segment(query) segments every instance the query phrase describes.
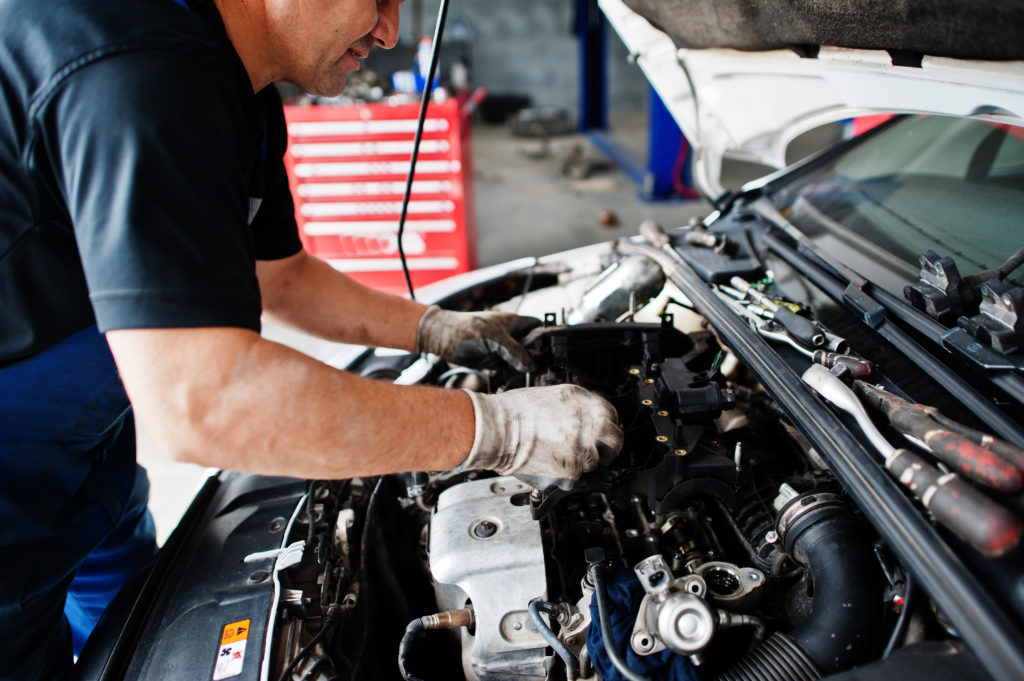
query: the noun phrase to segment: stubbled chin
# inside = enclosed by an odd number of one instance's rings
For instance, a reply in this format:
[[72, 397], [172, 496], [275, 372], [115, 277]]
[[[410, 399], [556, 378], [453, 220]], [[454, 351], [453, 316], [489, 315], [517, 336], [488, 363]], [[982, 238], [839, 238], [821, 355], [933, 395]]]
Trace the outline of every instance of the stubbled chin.
[[335, 68], [317, 82], [317, 91], [309, 94], [315, 94], [326, 97], [334, 97], [339, 95], [344, 91], [347, 79], [354, 71], [358, 70], [358, 62], [355, 68], [351, 68], [342, 64], [343, 59], [335, 63]]

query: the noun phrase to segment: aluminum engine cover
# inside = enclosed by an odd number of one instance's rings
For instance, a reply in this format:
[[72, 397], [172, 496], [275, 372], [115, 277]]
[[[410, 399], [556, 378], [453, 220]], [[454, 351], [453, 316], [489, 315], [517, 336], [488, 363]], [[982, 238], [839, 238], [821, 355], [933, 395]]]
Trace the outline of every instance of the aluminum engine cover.
[[529, 505], [516, 506], [512, 502], [513, 495], [531, 492], [531, 487], [513, 477], [501, 477], [463, 483], [440, 494], [430, 523], [429, 560], [439, 606], [442, 610], [462, 608], [471, 601], [476, 619], [474, 634], [461, 629], [464, 673], [468, 679], [484, 681], [510, 677], [545, 679], [551, 659], [545, 655], [546, 643], [529, 619], [528, 605], [532, 599], [546, 599], [546, 581], [540, 524], [531, 517]]

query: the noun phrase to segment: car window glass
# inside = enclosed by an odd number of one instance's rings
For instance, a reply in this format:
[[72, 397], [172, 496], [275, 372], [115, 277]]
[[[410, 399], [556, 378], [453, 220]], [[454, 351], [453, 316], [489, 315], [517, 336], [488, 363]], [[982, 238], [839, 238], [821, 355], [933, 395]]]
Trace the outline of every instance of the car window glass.
[[[975, 120], [933, 116], [902, 118], [870, 135], [838, 157], [777, 195], [778, 206], [797, 226], [867, 276], [901, 294], [903, 284], [917, 278], [918, 256], [928, 249], [954, 258], [963, 276], [999, 266], [1024, 243], [1024, 132], [1021, 128]], [[1010, 281], [1017, 285], [1024, 281], [1024, 275], [1018, 271]]]

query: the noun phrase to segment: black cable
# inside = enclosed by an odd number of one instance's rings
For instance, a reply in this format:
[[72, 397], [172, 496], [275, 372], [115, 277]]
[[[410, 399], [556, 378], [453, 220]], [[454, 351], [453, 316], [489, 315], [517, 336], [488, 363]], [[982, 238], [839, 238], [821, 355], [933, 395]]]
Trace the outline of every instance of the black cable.
[[353, 665], [352, 678], [359, 678], [359, 672], [369, 639], [371, 603], [370, 598], [371, 589], [369, 580], [367, 576], [368, 568], [369, 536], [376, 506], [384, 480], [384, 476], [380, 476], [377, 480], [368, 500], [363, 524], [362, 535], [360, 539], [359, 572], [359, 577], [362, 581], [359, 598], [365, 603], [361, 609], [364, 619], [359, 647]]
[[616, 648], [613, 637], [603, 571], [601, 565], [594, 565], [591, 570], [592, 577], [594, 584], [601, 631], [605, 649], [613, 665], [630, 681], [648, 681], [647, 679], [628, 667]]
[[552, 603], [540, 601], [530, 601], [528, 608], [530, 617], [538, 631], [545, 640], [563, 660], [566, 666], [566, 676], [569, 681], [573, 681], [579, 677], [579, 666], [576, 658], [564, 643], [560, 641], [550, 627], [544, 621], [540, 614], [541, 610], [553, 615], [558, 611]]
[[412, 642], [419, 633], [424, 630], [424, 623], [422, 618], [416, 618], [408, 624], [402, 639], [400, 643], [398, 655], [398, 664], [400, 672], [405, 681], [421, 681], [419, 678], [409, 673], [406, 667], [406, 662]]
[[893, 631], [881, 657], [882, 659], [886, 659], [894, 650], [904, 635], [909, 622], [909, 616], [912, 605], [912, 597], [914, 586], [910, 573], [906, 573], [905, 579], [904, 598], [903, 608], [901, 611]]
[[329, 629], [337, 620], [339, 616], [340, 608], [337, 604], [332, 604], [328, 609], [322, 628], [314, 636], [292, 659], [285, 668], [279, 678], [279, 681], [288, 681], [291, 675], [299, 664], [326, 635]]
[[998, 278], [1001, 280], [1005, 278], [1024, 263], [1024, 247], [1022, 247], [1011, 256], [1003, 265], [998, 268]]
[[422, 97], [408, 175], [400, 214], [397, 238], [398, 244], [398, 249], [404, 275], [411, 299], [415, 301], [415, 295], [403, 245], [403, 236], [414, 176], [428, 105], [430, 100], [433, 81], [439, 58], [439, 53], [448, 7], [448, 0], [441, 0], [433, 42], [429, 69]]

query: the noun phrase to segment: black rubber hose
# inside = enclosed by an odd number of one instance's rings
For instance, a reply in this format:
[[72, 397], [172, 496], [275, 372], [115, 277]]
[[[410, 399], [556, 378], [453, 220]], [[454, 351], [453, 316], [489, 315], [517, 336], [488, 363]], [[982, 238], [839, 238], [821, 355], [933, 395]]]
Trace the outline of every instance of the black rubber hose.
[[780, 513], [780, 518], [787, 518], [779, 529], [785, 548], [792, 558], [807, 567], [814, 593], [808, 616], [788, 633], [777, 633], [749, 653], [723, 675], [718, 681], [780, 681], [794, 679], [806, 681], [846, 669], [868, 660], [877, 649], [881, 620], [880, 577], [873, 551], [847, 507], [830, 495], [818, 496], [811, 494], [795, 498]]
[[424, 623], [422, 618], [416, 618], [410, 622], [407, 626], [399, 647], [398, 658], [398, 666], [403, 678], [407, 681], [420, 681], [420, 679], [407, 671], [406, 666], [406, 661], [408, 657], [412, 642], [419, 633], [424, 630]]
[[610, 615], [603, 569], [600, 565], [594, 565], [591, 570], [592, 579], [594, 583], [601, 632], [605, 648], [613, 665], [630, 681], [649, 681], [633, 670], [625, 663], [615, 645], [610, 619]]
[[[810, 656], [821, 671], [827, 674], [846, 669], [869, 659], [876, 652], [881, 626], [882, 603], [880, 597], [881, 579], [873, 551], [846, 507], [839, 504], [824, 506], [821, 513], [814, 513], [793, 523], [782, 538], [789, 554], [808, 569], [814, 593], [808, 618], [787, 633]], [[790, 503], [801, 503], [802, 497]]]
[[531, 601], [528, 607], [530, 616], [539, 633], [554, 650], [564, 662], [566, 666], [566, 674], [568, 681], [573, 681], [579, 677], [579, 666], [576, 658], [564, 643], [560, 641], [552, 630], [544, 621], [540, 613], [541, 609], [550, 614], [557, 612], [555, 606], [549, 602]]
[[730, 669], [717, 679], [717, 681], [815, 681], [821, 678], [821, 674], [807, 655], [791, 638], [780, 632], [776, 632], [746, 655]]

